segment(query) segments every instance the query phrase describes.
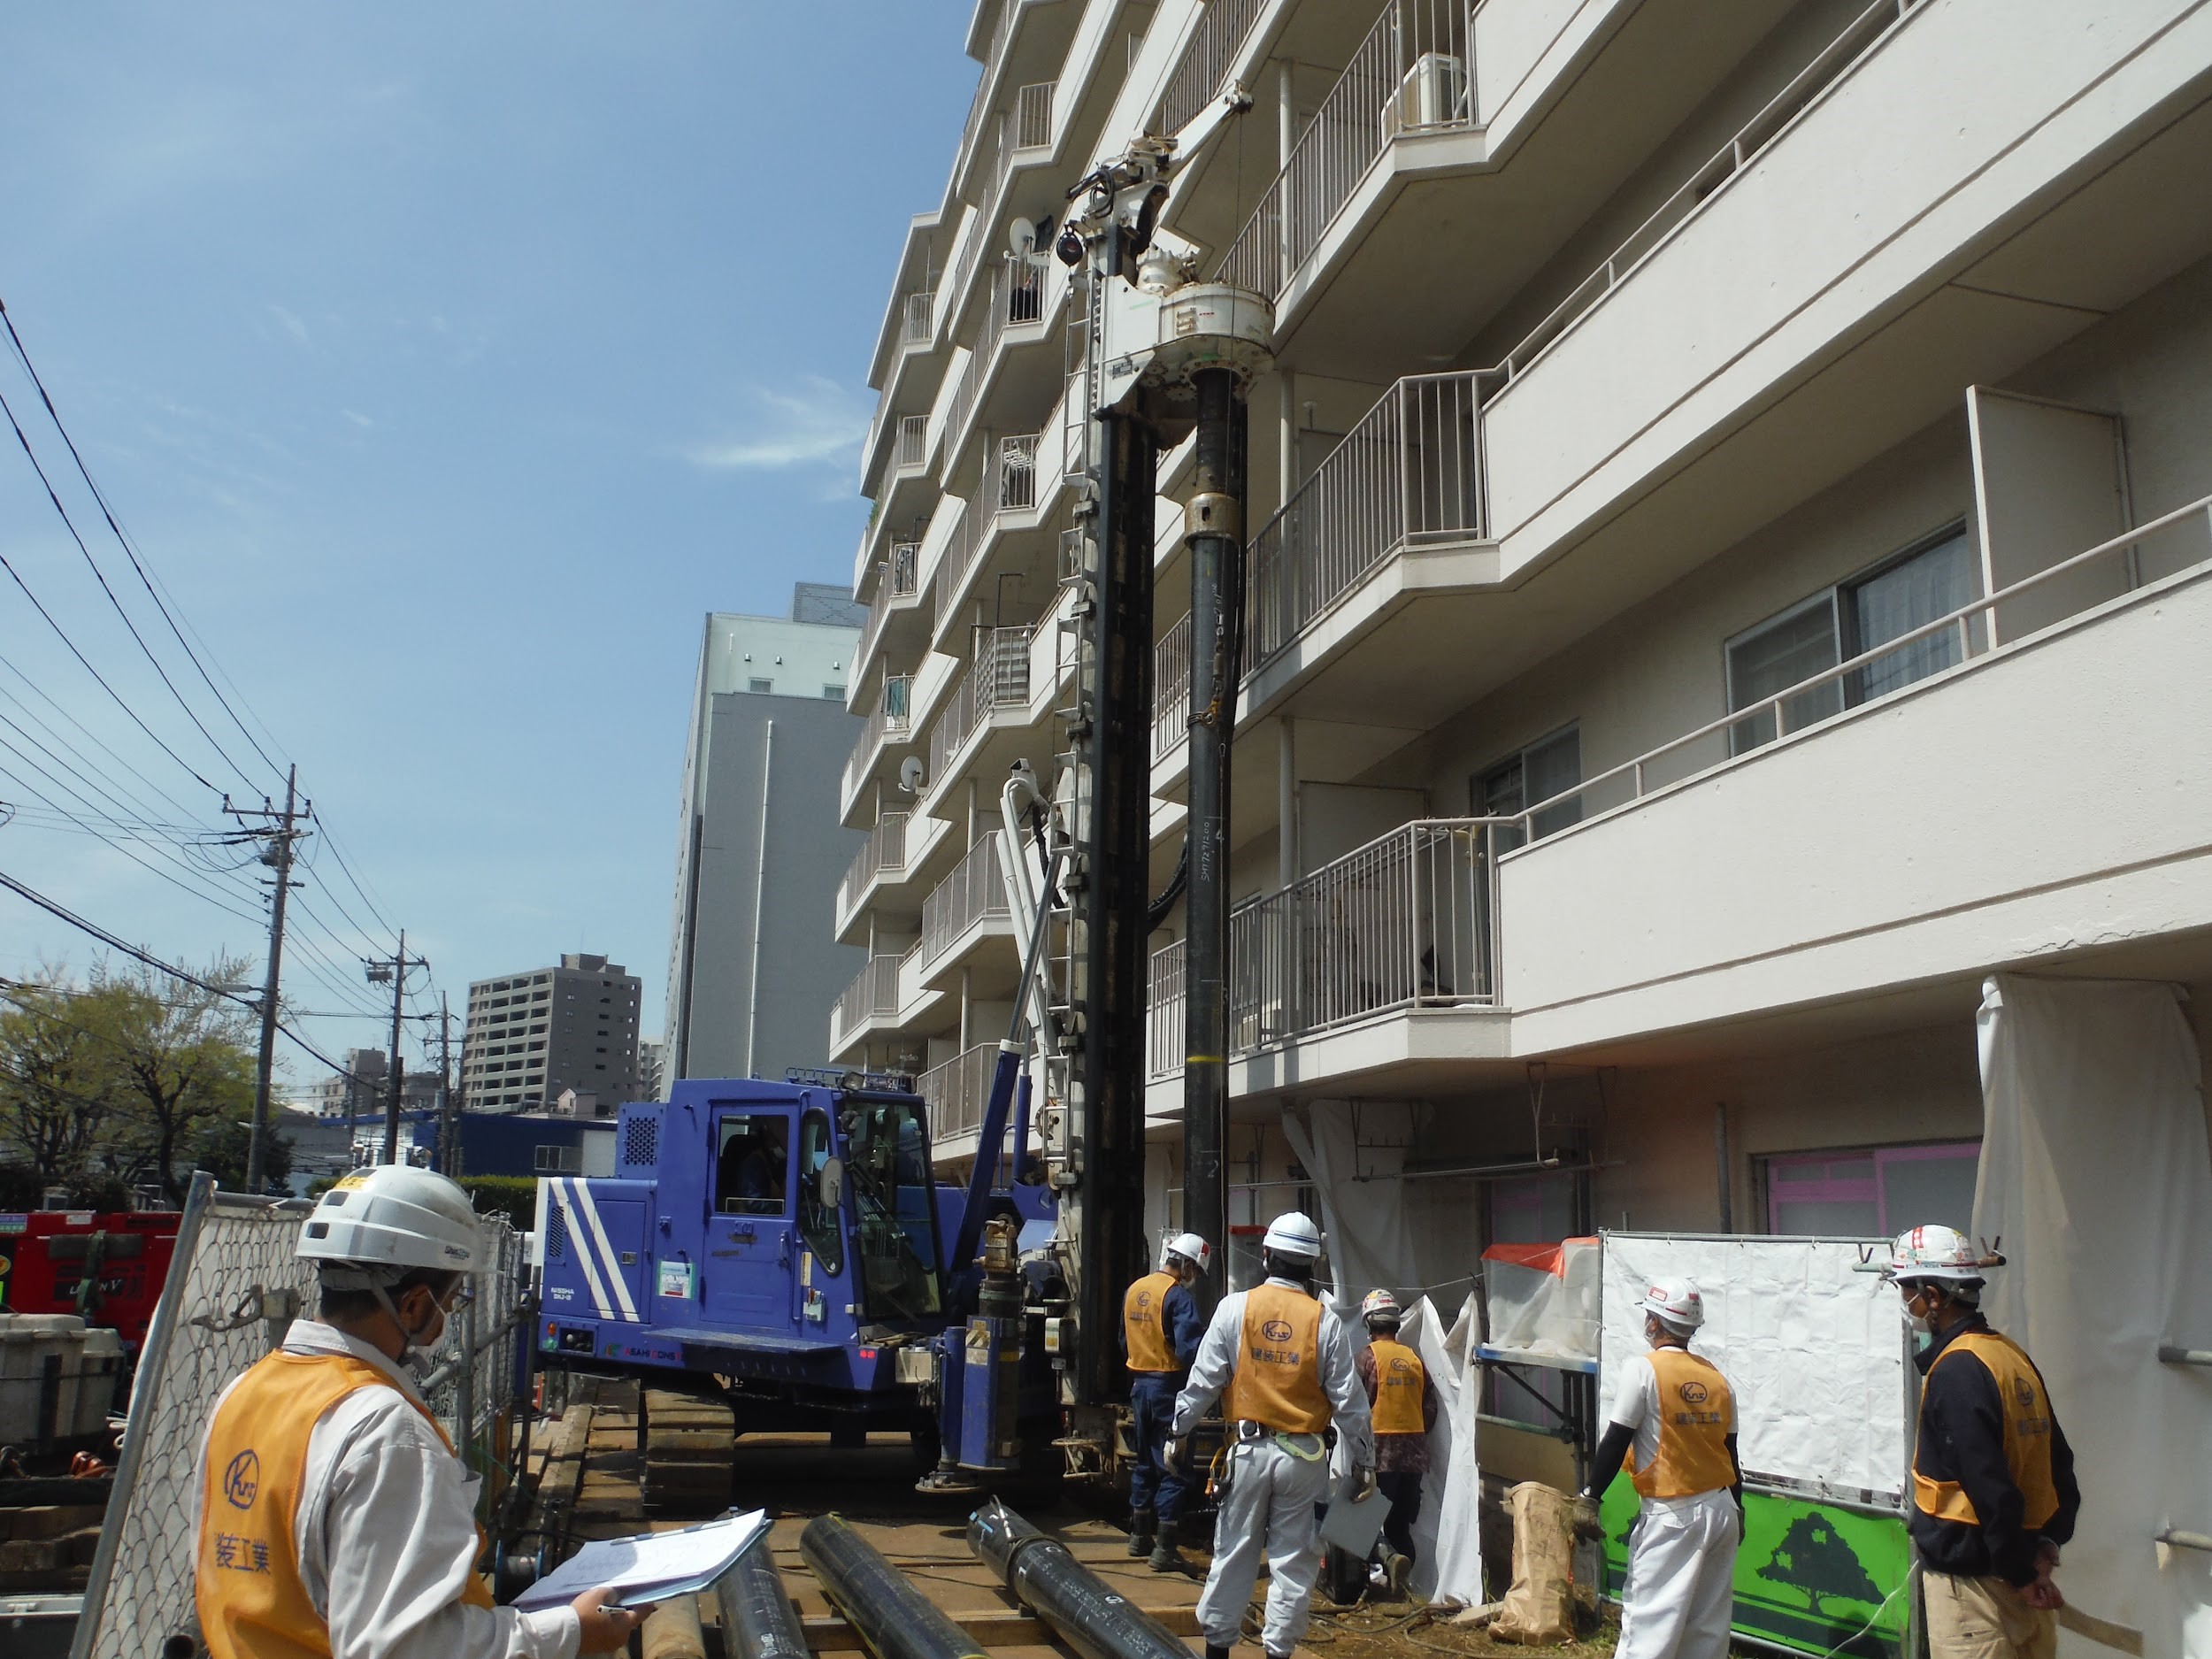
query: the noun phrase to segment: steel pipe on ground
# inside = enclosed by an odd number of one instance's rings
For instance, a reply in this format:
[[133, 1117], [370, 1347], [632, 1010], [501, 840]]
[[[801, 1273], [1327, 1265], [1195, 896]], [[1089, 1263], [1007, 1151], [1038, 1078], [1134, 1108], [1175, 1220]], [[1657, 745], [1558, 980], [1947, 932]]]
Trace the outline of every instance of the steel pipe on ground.
[[1079, 1563], [1063, 1544], [1043, 1533], [997, 1500], [990, 1500], [972, 1517], [968, 1531], [970, 1549], [1000, 1576], [1010, 1592], [1085, 1659], [1191, 1659], [1183, 1641]]
[[726, 1659], [811, 1659], [803, 1629], [765, 1539], [745, 1552], [715, 1586]]
[[876, 1659], [986, 1659], [976, 1642], [837, 1515], [827, 1515], [810, 1520], [801, 1536], [801, 1551], [831, 1603], [853, 1627]]

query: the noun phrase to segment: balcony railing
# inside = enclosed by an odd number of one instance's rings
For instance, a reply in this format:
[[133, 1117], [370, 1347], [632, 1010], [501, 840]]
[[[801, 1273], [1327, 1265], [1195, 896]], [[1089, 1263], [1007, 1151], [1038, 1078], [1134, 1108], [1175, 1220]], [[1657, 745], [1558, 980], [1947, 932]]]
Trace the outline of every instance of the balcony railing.
[[998, 709], [1025, 707], [1029, 696], [1029, 648], [1032, 628], [1021, 626], [978, 627], [973, 663], [931, 730], [929, 773], [933, 785], [944, 782], [952, 761], [981, 720]]
[[851, 916], [869, 883], [884, 872], [899, 870], [904, 864], [908, 815], [904, 812], [884, 813], [868, 836], [841, 881], [837, 900], [840, 919]]
[[886, 738], [908, 730], [912, 682], [912, 676], [895, 676], [886, 680], [876, 708], [867, 716], [844, 770], [843, 795], [849, 802], [869, 772]]
[[1265, 0], [1211, 0], [1170, 78], [1163, 100], [1156, 131], [1174, 134], [1193, 120], [1223, 88]]
[[895, 1018], [898, 1010], [898, 981], [902, 957], [880, 955], [871, 958], [841, 995], [836, 1010], [835, 1041], [840, 1041], [872, 1019]]
[[936, 963], [966, 931], [988, 917], [1003, 918], [1009, 914], [995, 833], [987, 833], [977, 842], [926, 900], [922, 917], [920, 959], [925, 966]]
[[856, 661], [865, 664], [872, 657], [895, 603], [915, 596], [918, 590], [919, 545], [913, 541], [894, 543], [882, 567], [877, 589], [871, 600], [864, 622]]
[[933, 336], [933, 292], [919, 291], [905, 296], [902, 343], [910, 348], [928, 346]]
[[1220, 279], [1278, 299], [1375, 161], [1397, 134], [1470, 125], [1475, 117], [1467, 65], [1473, 0], [1391, 0], [1340, 78], [1220, 265]]
[[1152, 757], [1156, 763], [1187, 740], [1189, 731], [1192, 618], [1187, 613], [1155, 646]]
[[926, 464], [927, 454], [927, 416], [923, 414], [901, 416], [898, 431], [895, 465], [902, 470], [918, 469]]
[[956, 172], [958, 166], [958, 157], [966, 155], [990, 106], [990, 93], [996, 81], [996, 72], [1014, 22], [1027, 0], [1003, 0], [982, 61], [982, 68], [965, 121], [956, 161]]
[[1478, 540], [1486, 533], [1485, 494], [1478, 411], [1488, 372], [1463, 371], [1402, 379], [1359, 422], [1250, 544], [1248, 625], [1252, 664], [1259, 668], [1293, 641], [1307, 625], [1387, 559], [1404, 549]]
[[1032, 510], [1037, 503], [1037, 460], [1039, 440], [1037, 434], [1002, 438], [997, 457], [998, 488], [998, 508], [1000, 511]]
[[978, 516], [969, 503], [959, 503], [959, 515], [939, 563], [933, 584], [933, 613], [935, 623], [941, 624], [950, 614], [981, 541]]
[[945, 423], [948, 457], [956, 453], [992, 367], [997, 348], [1007, 329], [1041, 320], [1045, 308], [1045, 268], [1008, 257], [992, 275], [992, 293], [981, 330], [955, 387]]
[[1014, 169], [1022, 157], [1048, 148], [1052, 142], [1056, 82], [1044, 82], [1018, 88], [1013, 110], [998, 119], [991, 169], [972, 229], [956, 259], [950, 280], [941, 288], [957, 311], [987, 240], [998, 247], [1005, 199]]
[[996, 1043], [981, 1043], [920, 1074], [916, 1088], [928, 1107], [927, 1119], [933, 1147], [939, 1147], [953, 1137], [979, 1133], [995, 1073], [999, 1050]]
[[[1230, 917], [1229, 1050], [1238, 1056], [1391, 1010], [1417, 1008], [1499, 1005], [1495, 890], [1495, 856], [1517, 842], [1518, 819], [1467, 818], [1413, 821], [1318, 869], [1285, 890], [1237, 906]], [[1154, 955], [1149, 1056], [1155, 1076], [1180, 1067], [1184, 1010], [1184, 945], [1179, 942]]]

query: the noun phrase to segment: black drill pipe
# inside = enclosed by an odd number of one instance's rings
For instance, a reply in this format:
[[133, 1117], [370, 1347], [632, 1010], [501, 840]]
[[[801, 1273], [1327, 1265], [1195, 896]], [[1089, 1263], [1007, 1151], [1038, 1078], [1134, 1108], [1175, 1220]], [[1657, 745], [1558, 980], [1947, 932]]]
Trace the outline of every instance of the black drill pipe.
[[827, 1515], [810, 1520], [801, 1536], [801, 1551], [829, 1601], [856, 1632], [875, 1659], [986, 1659], [978, 1644], [909, 1582], [890, 1563], [838, 1516]]
[[743, 1553], [714, 1586], [728, 1659], [811, 1659], [803, 1627], [765, 1539]]
[[1010, 1591], [1084, 1659], [1189, 1659], [1189, 1650], [1179, 1638], [1079, 1563], [1061, 1542], [1045, 1535], [997, 1500], [990, 1500], [971, 1517], [967, 1538], [972, 1551], [1002, 1578]]

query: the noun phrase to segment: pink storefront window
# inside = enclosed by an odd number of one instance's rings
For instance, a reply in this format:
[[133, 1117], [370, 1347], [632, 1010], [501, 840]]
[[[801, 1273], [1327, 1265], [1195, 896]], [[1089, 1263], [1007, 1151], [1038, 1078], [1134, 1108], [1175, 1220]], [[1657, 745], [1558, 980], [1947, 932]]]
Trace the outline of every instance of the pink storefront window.
[[1940, 1223], [1965, 1230], [1970, 1227], [1978, 1141], [1775, 1156], [1767, 1160], [1770, 1231], [1778, 1234], [1885, 1238], [1914, 1225]]

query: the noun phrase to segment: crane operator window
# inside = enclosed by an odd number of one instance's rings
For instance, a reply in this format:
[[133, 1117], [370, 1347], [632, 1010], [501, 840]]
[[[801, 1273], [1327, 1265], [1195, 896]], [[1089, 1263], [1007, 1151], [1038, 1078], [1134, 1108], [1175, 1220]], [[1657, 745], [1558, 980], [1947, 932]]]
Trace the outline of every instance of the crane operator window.
[[826, 1201], [822, 1185], [824, 1172], [833, 1154], [829, 1118], [824, 1111], [810, 1109], [803, 1117], [801, 1125], [799, 1199], [800, 1230], [826, 1275], [833, 1278], [841, 1273], [844, 1256], [839, 1205]]
[[849, 1107], [842, 1119], [849, 1156], [848, 1179], [856, 1199], [863, 1289], [870, 1317], [913, 1319], [939, 1313], [941, 1302], [933, 1176], [926, 1131], [918, 1108], [897, 1101]]
[[726, 1214], [780, 1216], [786, 1211], [788, 1120], [780, 1114], [729, 1114], [721, 1121], [715, 1187], [716, 1210]]

